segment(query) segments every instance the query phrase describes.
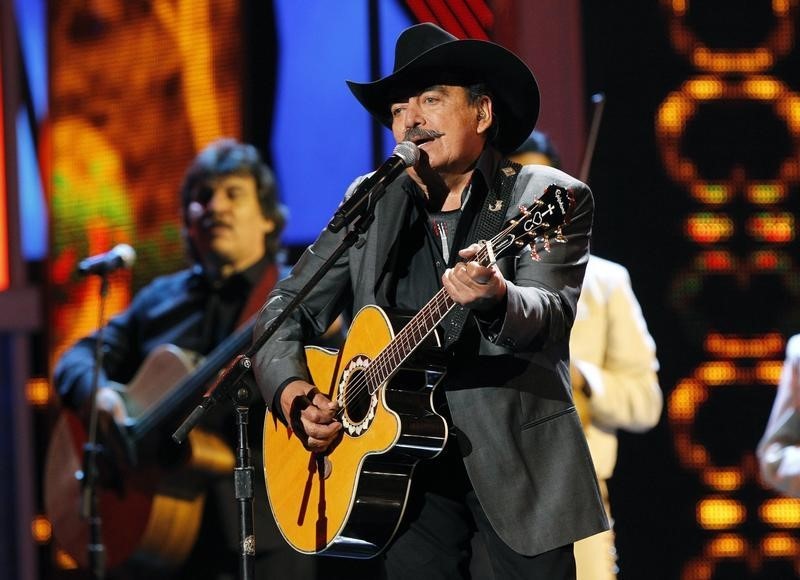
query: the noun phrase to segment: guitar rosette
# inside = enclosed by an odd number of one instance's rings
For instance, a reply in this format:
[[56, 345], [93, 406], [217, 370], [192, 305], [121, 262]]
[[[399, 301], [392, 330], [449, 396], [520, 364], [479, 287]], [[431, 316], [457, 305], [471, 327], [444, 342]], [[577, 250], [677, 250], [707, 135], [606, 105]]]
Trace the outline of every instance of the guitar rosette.
[[377, 391], [371, 392], [365, 372], [371, 361], [368, 357], [360, 355], [350, 360], [342, 374], [338, 391], [337, 402], [344, 411], [342, 415], [342, 424], [347, 434], [353, 437], [358, 437], [368, 430], [374, 418], [378, 402]]

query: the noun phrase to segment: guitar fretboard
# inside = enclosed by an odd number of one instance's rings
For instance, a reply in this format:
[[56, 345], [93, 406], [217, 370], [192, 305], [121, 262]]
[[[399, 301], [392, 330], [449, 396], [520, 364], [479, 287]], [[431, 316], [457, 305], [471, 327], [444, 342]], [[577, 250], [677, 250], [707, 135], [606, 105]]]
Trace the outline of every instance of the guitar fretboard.
[[235, 357], [243, 352], [251, 342], [256, 318], [255, 314], [239, 329], [227, 338], [210, 353], [203, 363], [181, 381], [157, 404], [142, 414], [128, 430], [129, 435], [134, 442], [145, 439], [153, 431], [161, 427], [165, 420], [171, 417], [176, 411], [187, 407], [191, 399], [196, 398], [228, 363]]
[[[369, 393], [372, 394], [393, 375], [400, 366], [438, 325], [457, 304], [442, 287], [434, 296], [402, 329], [371, 363], [365, 372]], [[483, 265], [489, 264], [489, 257], [484, 244], [476, 255], [476, 261]], [[496, 242], [500, 235], [492, 239], [492, 243]]]

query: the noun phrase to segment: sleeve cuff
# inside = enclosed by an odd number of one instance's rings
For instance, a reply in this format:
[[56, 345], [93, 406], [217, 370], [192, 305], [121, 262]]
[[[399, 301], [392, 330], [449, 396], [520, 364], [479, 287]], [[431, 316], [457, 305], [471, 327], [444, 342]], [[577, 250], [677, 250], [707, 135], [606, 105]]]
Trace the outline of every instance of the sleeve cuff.
[[500, 301], [491, 309], [487, 311], [475, 311], [475, 316], [484, 335], [490, 340], [494, 341], [501, 331], [504, 323], [508, 304], [508, 296], [507, 292]]
[[288, 424], [282, 412], [282, 407], [280, 403], [282, 394], [287, 385], [292, 382], [298, 380], [304, 380], [300, 377], [290, 377], [280, 384], [276, 390], [275, 394], [271, 403], [269, 406], [270, 411], [282, 422], [286, 425]]

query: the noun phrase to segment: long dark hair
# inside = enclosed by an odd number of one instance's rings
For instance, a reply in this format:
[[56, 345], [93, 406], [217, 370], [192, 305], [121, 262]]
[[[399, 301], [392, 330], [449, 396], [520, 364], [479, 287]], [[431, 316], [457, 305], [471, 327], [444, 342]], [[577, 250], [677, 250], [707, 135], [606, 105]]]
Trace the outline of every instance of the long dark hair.
[[[263, 161], [257, 149], [252, 145], [241, 143], [231, 138], [222, 138], [211, 143], [199, 153], [185, 173], [180, 190], [182, 211], [185, 227], [189, 225], [188, 209], [197, 189], [215, 178], [234, 174], [252, 176], [256, 183], [256, 189], [262, 215], [273, 222], [275, 226], [273, 231], [265, 235], [265, 251], [274, 260], [280, 248], [280, 235], [286, 224], [286, 210], [279, 201], [276, 182], [273, 172]], [[198, 258], [194, 248], [190, 248], [194, 259]]]

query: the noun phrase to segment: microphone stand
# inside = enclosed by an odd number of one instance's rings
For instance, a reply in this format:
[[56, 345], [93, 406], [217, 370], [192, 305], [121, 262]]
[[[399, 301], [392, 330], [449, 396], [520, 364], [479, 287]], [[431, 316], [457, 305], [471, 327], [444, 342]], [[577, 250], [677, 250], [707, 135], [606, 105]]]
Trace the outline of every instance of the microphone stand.
[[[172, 435], [174, 442], [182, 443], [191, 431], [208, 411], [224, 397], [231, 398], [236, 406], [238, 434], [237, 464], [235, 470], [235, 489], [240, 526], [239, 534], [240, 546], [240, 580], [254, 580], [255, 543], [253, 517], [253, 471], [247, 439], [248, 403], [251, 395], [250, 374], [252, 364], [251, 360], [281, 325], [297, 308], [341, 256], [359, 240], [374, 220], [374, 208], [385, 192], [385, 187], [378, 191], [371, 192], [360, 213], [351, 213], [347, 218], [353, 225], [333, 252], [281, 312], [253, 342], [249, 349], [235, 358], [205, 395], [202, 401], [190, 414]], [[346, 227], [346, 222], [338, 227]]]
[[99, 387], [99, 378], [102, 365], [104, 352], [103, 345], [103, 335], [106, 299], [109, 285], [107, 273], [103, 272], [100, 276], [101, 280], [99, 295], [99, 322], [95, 346], [93, 375], [90, 393], [89, 431], [87, 440], [83, 448], [83, 471], [81, 479], [82, 487], [80, 514], [82, 518], [88, 520], [89, 530], [88, 558], [91, 571], [95, 580], [102, 580], [105, 576], [105, 566], [106, 556], [105, 547], [102, 541], [102, 519], [98, 508], [97, 487], [98, 472], [97, 457], [102, 451], [102, 446], [97, 441], [98, 420], [99, 410], [97, 404], [96, 397]]

